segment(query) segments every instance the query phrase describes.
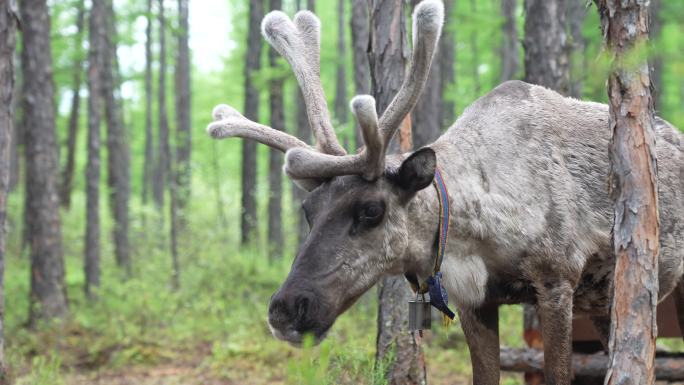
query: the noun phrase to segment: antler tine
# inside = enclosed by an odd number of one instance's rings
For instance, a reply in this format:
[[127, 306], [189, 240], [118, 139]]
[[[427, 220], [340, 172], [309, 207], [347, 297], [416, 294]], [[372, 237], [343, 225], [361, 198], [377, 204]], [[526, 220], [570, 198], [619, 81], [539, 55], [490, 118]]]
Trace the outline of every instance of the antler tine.
[[318, 148], [324, 153], [334, 155], [345, 155], [346, 151], [340, 146], [332, 126], [324, 93], [320, 80], [319, 57], [320, 43], [320, 21], [313, 13], [306, 11], [301, 11], [296, 14], [294, 23], [281, 11], [272, 11], [263, 18], [262, 25], [262, 34], [272, 47], [282, 55], [290, 64], [302, 91], [311, 128], [316, 138]]
[[426, 83], [434, 53], [439, 39], [444, 18], [444, 8], [441, 0], [424, 0], [415, 7], [413, 14], [413, 52], [409, 69], [401, 88], [380, 118], [379, 126], [386, 146], [405, 117], [415, 105]]
[[261, 143], [284, 152], [294, 148], [308, 148], [309, 146], [304, 142], [291, 135], [264, 125], [254, 122], [246, 118], [230, 106], [224, 105], [218, 105], [213, 111], [214, 122], [207, 127], [207, 133], [215, 139], [220, 139], [232, 137], [237, 137], [254, 140]]
[[367, 180], [374, 180], [384, 172], [385, 157], [384, 152], [384, 142], [378, 130], [378, 119], [375, 106], [375, 99], [368, 95], [360, 95], [352, 99], [350, 106], [362, 129], [363, 138], [366, 145], [360, 154], [341, 156], [325, 154], [306, 148], [294, 148], [286, 153], [285, 160], [285, 171], [292, 178], [298, 180], [317, 180], [320, 184], [321, 178], [328, 178], [341, 175], [360, 175]]
[[378, 130], [378, 116], [377, 116], [375, 99], [369, 95], [358, 95], [351, 100], [350, 107], [361, 127], [365, 148], [362, 154], [365, 156], [365, 161], [363, 177], [368, 180], [373, 180], [380, 176], [384, 172], [385, 158], [385, 146]]

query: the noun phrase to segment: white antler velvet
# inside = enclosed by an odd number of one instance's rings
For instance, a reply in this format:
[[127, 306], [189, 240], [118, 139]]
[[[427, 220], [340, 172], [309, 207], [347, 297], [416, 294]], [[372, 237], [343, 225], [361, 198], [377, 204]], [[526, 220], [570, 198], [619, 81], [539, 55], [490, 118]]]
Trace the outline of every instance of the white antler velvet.
[[343, 175], [359, 175], [368, 180], [375, 180], [384, 173], [386, 148], [402, 121], [415, 105], [425, 85], [441, 31], [444, 15], [442, 0], [425, 0], [417, 5], [413, 13], [413, 53], [408, 71], [401, 88], [383, 114], [378, 119], [374, 97], [367, 95], [359, 95], [352, 99], [350, 106], [361, 128], [365, 146], [360, 153], [348, 155], [340, 145], [333, 129], [320, 79], [320, 20], [310, 11], [299, 11], [292, 20], [281, 11], [272, 11], [262, 20], [262, 35], [290, 64], [303, 93], [310, 125], [317, 142], [316, 150], [293, 136], [249, 120], [230, 107], [223, 105], [216, 107], [214, 114], [215, 121], [206, 129], [213, 138], [239, 137], [251, 139], [286, 152], [284, 171], [302, 187], [310, 191], [328, 178]]

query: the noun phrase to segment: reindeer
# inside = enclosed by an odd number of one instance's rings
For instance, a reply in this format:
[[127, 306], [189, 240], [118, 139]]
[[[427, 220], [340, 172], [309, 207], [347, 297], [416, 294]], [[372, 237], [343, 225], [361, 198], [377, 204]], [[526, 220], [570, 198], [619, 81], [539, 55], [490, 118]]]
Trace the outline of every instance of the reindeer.
[[[545, 378], [548, 384], [570, 384], [571, 375], [571, 317], [589, 316], [607, 341], [614, 258], [611, 245], [612, 203], [607, 194], [609, 113], [607, 105], [566, 98], [546, 88], [517, 81], [505, 82], [467, 108], [459, 119], [435, 142], [410, 154], [385, 154], [392, 136], [416, 103], [426, 81], [443, 22], [443, 6], [439, 0], [423, 0], [413, 12], [413, 53], [403, 86], [379, 118], [372, 96], [355, 96], [350, 106], [362, 130], [365, 147], [357, 154], [347, 154], [337, 140], [329, 115], [319, 75], [320, 21], [309, 11], [298, 12], [292, 21], [281, 11], [270, 12], [262, 22], [262, 35], [290, 63], [303, 93], [309, 120], [316, 142], [315, 149], [295, 137], [249, 120], [225, 104], [214, 108], [214, 121], [206, 129], [213, 138], [239, 137], [256, 141], [285, 152], [285, 173], [308, 193], [302, 206], [311, 231], [299, 250], [287, 279], [269, 302], [269, 324], [274, 336], [297, 345], [308, 332], [320, 342], [338, 317], [386, 274], [406, 274], [423, 283], [433, 272], [439, 216], [438, 194], [430, 185], [439, 169], [448, 189], [451, 211], [448, 244], [441, 267], [444, 287], [455, 304], [470, 351], [474, 384], [497, 384], [499, 380], [498, 305], [524, 303], [536, 305], [544, 338]], [[659, 266], [660, 299], [679, 285], [683, 270], [684, 244], [684, 137], [672, 126], [658, 117], [655, 122], [661, 228]]]

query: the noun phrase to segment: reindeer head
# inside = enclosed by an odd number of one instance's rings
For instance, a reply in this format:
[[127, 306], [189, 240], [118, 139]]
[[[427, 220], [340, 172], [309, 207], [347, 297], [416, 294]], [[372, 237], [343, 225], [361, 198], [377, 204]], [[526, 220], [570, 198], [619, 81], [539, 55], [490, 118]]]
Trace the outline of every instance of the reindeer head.
[[282, 12], [272, 11], [262, 21], [262, 35], [290, 63], [304, 96], [309, 122], [317, 143], [315, 148], [288, 134], [249, 120], [230, 107], [221, 104], [214, 109], [214, 122], [206, 129], [213, 138], [239, 137], [254, 140], [285, 152], [285, 173], [309, 194], [302, 205], [311, 231], [301, 246], [288, 278], [271, 300], [269, 311], [269, 324], [275, 336], [295, 344], [300, 343], [305, 333], [312, 333], [319, 342], [337, 318], [385, 274], [403, 272], [405, 266], [403, 259], [408, 243], [408, 204], [418, 191], [430, 185], [436, 165], [435, 153], [429, 148], [421, 149], [404, 160], [386, 157], [386, 148], [403, 120], [414, 106], [424, 87], [443, 21], [443, 6], [440, 0], [425, 0], [415, 7], [413, 15], [413, 56], [402, 87], [378, 120], [374, 97], [363, 95], [354, 97], [349, 105], [361, 128], [365, 146], [359, 153], [350, 155], [340, 146], [331, 123], [320, 79], [320, 21], [312, 12], [301, 11], [291, 20]]

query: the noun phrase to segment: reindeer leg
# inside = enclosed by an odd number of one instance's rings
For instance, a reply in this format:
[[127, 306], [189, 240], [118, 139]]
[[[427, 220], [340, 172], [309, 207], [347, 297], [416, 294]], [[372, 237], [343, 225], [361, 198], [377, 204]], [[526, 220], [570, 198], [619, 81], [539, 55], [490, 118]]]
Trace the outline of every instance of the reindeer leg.
[[590, 318], [597, 333], [598, 333], [599, 339], [603, 347], [605, 352], [609, 352], [609, 346], [608, 348], [610, 333], [611, 321], [610, 316], [592, 316]]
[[473, 385], [495, 385], [499, 384], [500, 368], [500, 355], [499, 340], [498, 317], [498, 306], [489, 306], [476, 309], [459, 309], [458, 311], [462, 328], [464, 332], [469, 348], [473, 372]]
[[536, 285], [537, 293], [537, 310], [540, 318], [544, 345], [544, 368], [545, 384], [550, 385], [570, 385], [572, 375], [571, 366], [572, 352], [571, 339], [572, 317], [573, 286], [569, 281], [548, 278]]

